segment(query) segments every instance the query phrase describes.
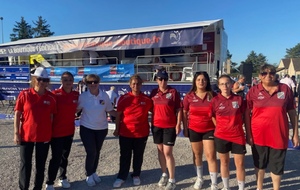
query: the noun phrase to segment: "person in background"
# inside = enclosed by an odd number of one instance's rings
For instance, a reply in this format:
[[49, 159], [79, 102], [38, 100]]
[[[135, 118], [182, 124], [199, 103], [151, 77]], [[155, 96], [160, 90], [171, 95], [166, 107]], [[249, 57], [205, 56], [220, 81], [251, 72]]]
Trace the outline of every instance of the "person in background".
[[218, 174], [217, 166], [216, 153], [214, 141], [214, 131], [215, 127], [209, 114], [210, 109], [210, 105], [212, 98], [216, 95], [212, 90], [209, 77], [207, 72], [196, 72], [193, 78], [192, 87], [190, 91], [184, 98], [183, 103], [183, 121], [184, 135], [189, 138], [191, 143], [193, 154], [193, 161], [195, 165], [197, 175], [197, 179], [194, 185], [194, 189], [201, 189], [203, 184], [203, 164], [202, 160], [203, 150], [205, 155], [208, 163], [208, 167], [211, 179], [211, 190], [217, 190], [217, 172]]
[[67, 179], [66, 173], [67, 173], [68, 158], [70, 153], [74, 134], [75, 130], [74, 123], [75, 116], [78, 100], [79, 94], [77, 91], [73, 91], [73, 85], [74, 79], [73, 75], [69, 72], [64, 72], [61, 77], [62, 88], [52, 91], [56, 98], [57, 104], [57, 112], [53, 118], [53, 127], [51, 143], [50, 144], [52, 153], [52, 157], [49, 164], [48, 171], [48, 179], [46, 183], [46, 190], [54, 190], [53, 186], [59, 169], [60, 172], [59, 177], [59, 185], [64, 188], [70, 188], [70, 184]]
[[295, 83], [294, 82], [290, 77], [289, 74], [287, 74], [284, 76], [285, 77], [281, 79], [280, 82], [281, 83], [288, 85], [289, 88], [294, 92], [294, 91], [296, 87]]
[[287, 85], [280, 83], [276, 83], [275, 80], [276, 68], [272, 65], [266, 64], [261, 67], [259, 76], [262, 82], [256, 86], [251, 88], [246, 98], [247, 102], [247, 107], [245, 116], [247, 136], [247, 141], [252, 147], [252, 153], [255, 169], [257, 184], [257, 190], [263, 190], [263, 181], [265, 173], [265, 169], [269, 166], [273, 185], [273, 190], [279, 190], [280, 188], [281, 178], [284, 172], [284, 165], [286, 153], [288, 147], [289, 135], [289, 128], [288, 115], [290, 120], [293, 132], [292, 137], [292, 142], [295, 147], [299, 146], [298, 127], [298, 120], [296, 116], [295, 103], [292, 91], [291, 91]]
[[28, 190], [29, 188], [31, 174], [33, 149], [35, 149], [35, 166], [36, 168], [34, 184], [34, 190], [41, 190], [43, 185], [44, 178], [45, 166], [49, 148], [49, 143], [51, 139], [52, 131], [52, 118], [56, 111], [56, 101], [54, 95], [46, 89], [49, 84], [50, 79], [49, 79], [47, 71], [42, 67], [38, 67], [32, 75], [31, 82], [31, 88], [21, 91], [16, 101], [14, 121], [14, 140], [15, 144], [20, 145], [20, 159], [19, 182], [19, 188], [22, 190]]
[[291, 78], [295, 86], [293, 89], [292, 89], [294, 93], [293, 92], [294, 95], [295, 101], [296, 103], [296, 107], [298, 102], [298, 97], [297, 84], [296, 79], [294, 74]]
[[121, 96], [118, 103], [117, 111], [116, 124], [116, 128], [113, 134], [116, 136], [119, 136], [120, 154], [120, 167], [118, 175], [116, 180], [113, 185], [114, 189], [120, 187], [125, 181], [127, 177], [129, 172], [132, 154], [133, 154], [133, 158], [132, 162], [133, 166], [133, 172], [131, 176], [133, 180], [133, 185], [140, 185], [141, 182], [140, 177], [141, 169], [143, 161], [143, 157], [145, 148], [149, 134], [149, 128], [150, 130], [148, 119], [149, 113], [147, 112], [152, 111], [153, 103], [151, 99], [147, 96], [141, 92], [142, 82], [143, 82], [139, 75], [135, 74], [129, 80], [131, 91], [126, 94]]
[[77, 86], [77, 90], [79, 93], [80, 94], [88, 90], [86, 83], [86, 76], [88, 75], [84, 75], [81, 81], [79, 81]]
[[246, 79], [244, 75], [240, 74], [242, 75], [239, 75], [237, 80], [234, 84], [232, 88], [232, 92], [235, 94], [239, 95], [240, 96], [244, 99], [245, 95], [245, 91], [247, 87], [246, 87], [245, 83], [245, 79]]
[[96, 172], [99, 161], [100, 155], [100, 151], [102, 147], [105, 138], [108, 132], [108, 124], [106, 115], [108, 111], [108, 113], [114, 116], [116, 115], [109, 98], [107, 94], [99, 90], [100, 77], [95, 74], [89, 74], [86, 78], [86, 83], [89, 90], [80, 94], [78, 104], [77, 111], [82, 110], [80, 121], [80, 136], [86, 152], [85, 168], [87, 177], [86, 182], [88, 186], [94, 186], [102, 181]]
[[274, 77], [275, 84], [276, 83], [280, 83], [279, 77], [280, 79], [279, 74], [275, 74]]
[[231, 151], [233, 155], [236, 168], [236, 176], [239, 190], [244, 190], [245, 186], [245, 168], [244, 163], [246, 151], [246, 146], [245, 148], [246, 141], [244, 132], [243, 127], [243, 118], [245, 110], [245, 105], [244, 101], [242, 97], [234, 94], [231, 92], [232, 86], [232, 81], [229, 75], [221, 75], [218, 79], [218, 85], [221, 93], [216, 96], [212, 99], [211, 105], [212, 111], [212, 119], [216, 127], [214, 135], [215, 139], [216, 150], [220, 159], [220, 170], [222, 181], [224, 186], [222, 190], [229, 190], [229, 182], [230, 172], [229, 168], [230, 158], [229, 152]]
[[[115, 91], [115, 87], [113, 86], [111, 86], [109, 91], [106, 91], [106, 92], [108, 95], [113, 106], [114, 107], [116, 106], [116, 102], [118, 97], [117, 93]], [[115, 117], [114, 117], [110, 115], [110, 118], [112, 122], [115, 122]]]
[[[163, 173], [158, 183], [158, 186], [165, 186], [165, 190], [172, 190], [176, 188], [175, 173], [175, 161], [173, 155], [173, 147], [175, 144], [176, 136], [180, 133], [181, 129], [182, 113], [182, 106], [179, 94], [175, 89], [167, 85], [168, 77], [168, 73], [164, 70], [159, 70], [156, 75], [155, 79], [158, 84], [158, 88], [152, 90], [150, 97], [153, 101], [154, 105], [153, 111], [152, 126], [152, 131], [154, 142], [157, 146], [158, 153], [158, 157], [162, 172]], [[169, 181], [167, 174], [167, 167], [169, 174]]]

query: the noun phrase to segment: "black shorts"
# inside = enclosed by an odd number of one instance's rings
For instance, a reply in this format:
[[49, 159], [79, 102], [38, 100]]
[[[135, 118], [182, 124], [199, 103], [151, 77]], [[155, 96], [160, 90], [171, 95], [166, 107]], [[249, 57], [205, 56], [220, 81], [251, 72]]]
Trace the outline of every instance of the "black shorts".
[[214, 140], [214, 130], [203, 133], [200, 133], [195, 131], [191, 129], [188, 129], [188, 134], [190, 142], [199, 142], [203, 140]]
[[252, 148], [252, 153], [254, 164], [255, 167], [261, 169], [266, 169], [269, 165], [269, 171], [276, 175], [282, 175], [284, 172], [284, 164], [287, 150], [285, 149], [274, 149], [270, 147], [255, 145], [253, 145]]
[[231, 142], [215, 137], [215, 141], [216, 151], [219, 153], [228, 153], [230, 150], [232, 154], [246, 154], [246, 149], [245, 145], [242, 145]]
[[161, 128], [153, 126], [152, 125], [151, 130], [153, 135], [153, 139], [155, 144], [162, 144], [169, 146], [174, 146], [177, 134], [176, 136], [176, 131], [175, 127], [169, 128]]

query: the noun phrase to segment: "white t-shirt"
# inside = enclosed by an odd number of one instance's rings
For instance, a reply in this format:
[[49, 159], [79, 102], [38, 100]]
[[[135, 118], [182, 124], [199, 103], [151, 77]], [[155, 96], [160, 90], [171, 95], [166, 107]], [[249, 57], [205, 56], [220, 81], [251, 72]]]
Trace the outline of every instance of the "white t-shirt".
[[283, 83], [289, 86], [289, 88], [294, 89], [296, 87], [295, 84], [291, 78], [286, 77], [282, 79], [281, 78], [280, 83]]
[[112, 111], [113, 109], [112, 105], [108, 96], [106, 93], [99, 91], [98, 97], [93, 95], [88, 91], [82, 93], [79, 97], [78, 105], [77, 109], [82, 109], [82, 112], [80, 120], [80, 125], [82, 125], [87, 128], [94, 130], [100, 130], [107, 129], [108, 127], [107, 117], [106, 112]]
[[106, 91], [106, 92], [110, 99], [111, 103], [115, 103], [114, 100], [117, 99], [118, 96], [117, 93], [112, 90], [108, 90], [110, 91]]

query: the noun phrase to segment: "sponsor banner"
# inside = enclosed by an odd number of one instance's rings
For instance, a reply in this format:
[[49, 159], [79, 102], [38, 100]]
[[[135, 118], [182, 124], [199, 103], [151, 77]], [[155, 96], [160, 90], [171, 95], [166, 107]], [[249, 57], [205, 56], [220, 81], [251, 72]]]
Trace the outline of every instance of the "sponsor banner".
[[53, 82], [60, 82], [61, 76], [65, 71], [67, 71], [71, 72], [74, 76], [74, 82], [76, 83], [80, 81], [83, 77], [84, 75], [93, 74], [97, 74], [100, 78], [101, 82], [108, 82], [129, 81], [130, 77], [134, 74], [134, 64], [115, 64], [113, 65], [92, 66], [78, 67], [58, 67], [46, 68], [47, 71], [50, 77], [50, 81]]
[[135, 34], [129, 34], [110, 36], [103, 36], [86, 38], [65, 40], [50, 42], [35, 43], [20, 45], [9, 46], [5, 46], [0, 48], [0, 57], [15, 56], [25, 55], [40, 54], [51, 54], [66, 53], [85, 50], [92, 51], [115, 50], [138, 49], [158, 48], [165, 47], [188, 46], [199, 45], [203, 44], [203, 27], [197, 27], [195, 28], [181, 29], [175, 30], [171, 30], [152, 32], [139, 33]]
[[3, 66], [5, 67], [0, 67], [0, 80], [11, 81], [28, 81], [29, 79], [29, 67], [27, 66]]
[[20, 83], [12, 81], [13, 82], [1, 83], [0, 84], [0, 100], [8, 100], [13, 101], [17, 99], [17, 97], [22, 90], [29, 88], [29, 83]]

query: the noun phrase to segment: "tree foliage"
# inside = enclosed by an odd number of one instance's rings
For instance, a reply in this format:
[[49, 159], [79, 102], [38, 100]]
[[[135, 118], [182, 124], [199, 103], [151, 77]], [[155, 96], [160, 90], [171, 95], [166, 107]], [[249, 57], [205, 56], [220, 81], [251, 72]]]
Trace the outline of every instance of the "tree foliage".
[[286, 52], [285, 58], [300, 58], [300, 43], [298, 43], [295, 47], [291, 48], [288, 49], [287, 47]]
[[253, 51], [251, 51], [247, 58], [243, 63], [244, 64], [251, 64], [252, 62], [253, 66], [253, 73], [258, 73], [259, 71], [260, 66], [267, 63], [267, 61], [266, 56], [265, 56], [261, 53], [258, 54]]
[[36, 38], [41, 37], [46, 37], [54, 35], [54, 32], [51, 32], [49, 28], [50, 28], [50, 26], [45, 19], [42, 18], [42, 16], [39, 16], [37, 21], [33, 21], [33, 22], [35, 26], [33, 29], [34, 33], [34, 37]]
[[11, 41], [16, 41], [16, 40], [33, 38], [42, 37], [46, 37], [51, 36], [55, 33], [50, 31], [50, 26], [45, 19], [42, 18], [42, 16], [39, 16], [37, 21], [33, 21], [34, 27], [27, 23], [23, 16], [22, 18], [21, 16], [21, 21], [19, 22], [16, 21], [16, 24], [14, 25], [13, 32], [10, 36]]
[[32, 38], [33, 36], [33, 32], [30, 24], [29, 24], [25, 21], [24, 17], [21, 17], [21, 21], [20, 22], [16, 22], [15, 26], [14, 24], [13, 32], [10, 36], [11, 41], [16, 41], [16, 40]]

